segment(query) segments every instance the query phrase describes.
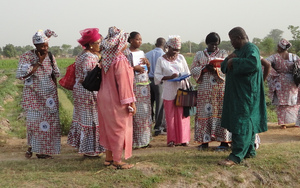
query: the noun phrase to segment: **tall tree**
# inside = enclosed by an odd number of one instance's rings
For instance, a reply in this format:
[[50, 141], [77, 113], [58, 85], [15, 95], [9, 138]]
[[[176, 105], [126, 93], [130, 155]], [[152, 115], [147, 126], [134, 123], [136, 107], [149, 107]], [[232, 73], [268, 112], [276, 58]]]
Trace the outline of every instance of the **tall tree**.
[[64, 55], [68, 55], [69, 48], [70, 50], [72, 46], [70, 45], [64, 44], [61, 46], [62, 50], [62, 54]]
[[271, 38], [265, 37], [267, 38], [264, 38], [260, 44], [261, 48], [261, 50], [266, 54], [264, 55], [269, 55], [275, 51], [274, 49], [276, 48], [276, 45], [273, 39]]
[[75, 56], [79, 55], [79, 54], [83, 49], [81, 45], [77, 45], [79, 46], [74, 47], [72, 55]]
[[299, 26], [296, 26], [290, 25], [289, 24], [288, 29], [291, 31], [293, 40], [289, 41], [292, 43], [292, 48], [289, 50], [293, 53], [296, 53], [299, 57], [300, 55], [300, 33]]
[[58, 46], [53, 46], [49, 48], [49, 52], [50, 50], [54, 56], [59, 57], [61, 54], [62, 56], [62, 49]]
[[3, 49], [3, 55], [9, 58], [16, 57], [17, 53], [16, 49], [15, 49], [14, 45], [10, 44], [7, 44]]
[[273, 39], [274, 43], [277, 44], [280, 40], [282, 37], [283, 31], [278, 29], [272, 29], [268, 35], [267, 34], [266, 38], [270, 38]]

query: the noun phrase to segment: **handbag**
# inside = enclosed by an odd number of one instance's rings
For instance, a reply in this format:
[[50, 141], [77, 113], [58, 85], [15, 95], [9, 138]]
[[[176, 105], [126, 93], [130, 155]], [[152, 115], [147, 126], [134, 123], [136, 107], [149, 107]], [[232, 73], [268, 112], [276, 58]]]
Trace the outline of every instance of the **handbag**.
[[64, 88], [69, 90], [73, 90], [73, 86], [74, 86], [76, 81], [75, 72], [75, 61], [74, 63], [70, 65], [67, 67], [65, 76], [61, 79], [59, 80], [59, 84]]
[[196, 106], [197, 104], [197, 91], [195, 90], [193, 90], [193, 88], [189, 82], [190, 87], [189, 85], [188, 87], [188, 81], [185, 80], [186, 82], [187, 89], [179, 89], [177, 90], [177, 94], [175, 100], [175, 106], [190, 107]]
[[99, 91], [101, 82], [101, 69], [97, 64], [93, 70], [88, 72], [87, 75], [82, 83], [82, 86], [86, 89], [90, 91]]
[[51, 52], [49, 50], [48, 55], [51, 62], [52, 70], [52, 72], [51, 77], [57, 88], [57, 79], [54, 73], [54, 67], [53, 56]]

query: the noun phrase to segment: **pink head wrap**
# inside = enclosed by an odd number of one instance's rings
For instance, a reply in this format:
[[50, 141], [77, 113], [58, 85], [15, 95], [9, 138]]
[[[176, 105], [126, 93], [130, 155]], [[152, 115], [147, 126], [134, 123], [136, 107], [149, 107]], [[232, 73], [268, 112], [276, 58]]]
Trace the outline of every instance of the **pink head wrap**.
[[52, 36], [56, 37], [58, 36], [55, 32], [50, 30], [51, 29], [48, 29], [44, 31], [42, 30], [38, 30], [33, 36], [33, 44], [41, 44], [49, 41], [49, 38]]
[[88, 28], [80, 31], [81, 37], [78, 41], [82, 46], [85, 46], [86, 44], [94, 42], [98, 40], [103, 37], [99, 34], [99, 29], [97, 28]]
[[102, 67], [104, 68], [105, 74], [107, 72], [116, 55], [127, 45], [127, 41], [129, 34], [124, 32], [124, 31], [113, 26], [114, 27], [110, 27], [108, 31], [108, 34], [102, 42], [101, 45], [102, 49], [101, 53], [102, 61], [101, 59], [102, 65]]
[[281, 39], [278, 44], [278, 46], [284, 50], [285, 50], [289, 49], [292, 45], [290, 42], [285, 39]]
[[169, 38], [167, 42], [167, 45], [174, 49], [181, 49], [181, 40], [180, 36], [175, 35], [177, 36], [171, 35], [173, 36], [169, 36]]

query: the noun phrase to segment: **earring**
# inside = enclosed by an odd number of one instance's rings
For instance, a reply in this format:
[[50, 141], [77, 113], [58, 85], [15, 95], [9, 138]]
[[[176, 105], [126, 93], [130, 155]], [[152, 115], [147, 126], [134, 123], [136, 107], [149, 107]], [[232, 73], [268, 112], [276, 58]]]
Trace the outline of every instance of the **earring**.
[[92, 45], [90, 48], [91, 49], [93, 49]]

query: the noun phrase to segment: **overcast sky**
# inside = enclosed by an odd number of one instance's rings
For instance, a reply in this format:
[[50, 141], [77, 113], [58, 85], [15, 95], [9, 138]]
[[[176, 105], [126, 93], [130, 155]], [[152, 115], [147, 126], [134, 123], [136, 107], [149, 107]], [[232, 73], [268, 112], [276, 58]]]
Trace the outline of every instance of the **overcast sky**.
[[158, 37], [166, 37], [176, 34], [181, 36], [183, 42], [188, 41], [199, 43], [203, 41], [208, 33], [213, 31], [219, 33], [222, 40], [229, 40], [228, 31], [234, 27], [239, 26], [244, 27], [251, 41], [254, 37], [259, 38], [264, 38], [273, 29], [279, 29], [284, 31], [283, 38], [292, 39], [292, 35], [287, 28], [289, 25], [300, 26], [300, 0], [188, 0], [46, 0], [0, 0], [0, 18], [1, 22], [0, 31], [0, 47], [3, 47], [7, 44], [12, 44], [18, 46], [32, 45], [32, 35], [39, 29], [51, 29], [58, 34], [57, 38], [51, 38], [50, 42], [50, 46], [60, 46], [63, 44], [69, 44], [74, 47], [78, 45], [77, 41], [80, 37], [79, 31], [89, 27], [95, 27], [99, 28], [102, 35], [106, 37], [109, 26], [115, 26], [124, 29], [126, 32], [137, 31], [141, 34], [144, 43], [149, 42], [153, 44]]

